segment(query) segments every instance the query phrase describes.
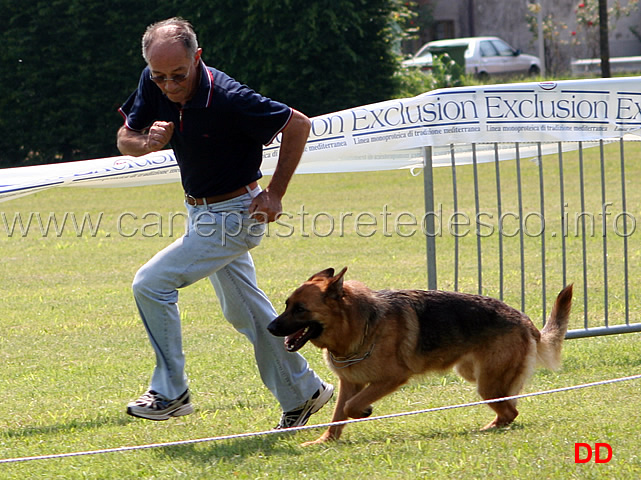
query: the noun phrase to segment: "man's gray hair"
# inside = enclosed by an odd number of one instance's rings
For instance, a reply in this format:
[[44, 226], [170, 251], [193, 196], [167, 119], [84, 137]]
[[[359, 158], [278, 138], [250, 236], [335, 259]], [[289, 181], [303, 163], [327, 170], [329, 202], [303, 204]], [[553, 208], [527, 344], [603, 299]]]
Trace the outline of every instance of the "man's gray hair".
[[172, 39], [183, 43], [189, 55], [194, 58], [198, 49], [198, 42], [196, 34], [191, 24], [178, 16], [152, 24], [147, 27], [142, 39], [142, 55], [146, 62], [149, 63], [148, 50], [155, 40], [160, 38], [165, 39]]

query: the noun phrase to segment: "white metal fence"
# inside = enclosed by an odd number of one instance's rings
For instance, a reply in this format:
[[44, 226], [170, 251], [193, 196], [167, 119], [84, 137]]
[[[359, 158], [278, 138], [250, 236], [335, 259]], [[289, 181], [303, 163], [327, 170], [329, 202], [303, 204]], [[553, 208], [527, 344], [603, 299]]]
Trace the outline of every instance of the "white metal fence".
[[[428, 287], [478, 293], [503, 299], [527, 313], [535, 322], [544, 324], [550, 306], [563, 286], [574, 282], [575, 290], [572, 319], [567, 338], [573, 338], [641, 331], [635, 311], [641, 289], [641, 225], [636, 224], [641, 208], [641, 143], [621, 141], [548, 145], [535, 143], [451, 145], [447, 147], [425, 147], [425, 193]], [[432, 168], [443, 161], [443, 156], [449, 156], [449, 168]], [[441, 191], [434, 191], [435, 176], [444, 177], [436, 179]], [[515, 160], [501, 160], [505, 151]], [[474, 266], [463, 259], [476, 258]], [[450, 189], [442, 191], [444, 182]]]

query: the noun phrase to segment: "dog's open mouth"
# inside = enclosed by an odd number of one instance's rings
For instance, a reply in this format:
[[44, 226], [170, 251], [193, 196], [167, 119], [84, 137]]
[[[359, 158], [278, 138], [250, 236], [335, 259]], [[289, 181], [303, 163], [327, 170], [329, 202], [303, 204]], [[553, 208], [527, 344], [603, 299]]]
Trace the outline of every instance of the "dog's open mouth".
[[301, 348], [311, 339], [318, 337], [322, 330], [322, 326], [316, 323], [312, 323], [304, 328], [286, 337], [284, 342], [286, 349], [290, 352], [296, 352]]

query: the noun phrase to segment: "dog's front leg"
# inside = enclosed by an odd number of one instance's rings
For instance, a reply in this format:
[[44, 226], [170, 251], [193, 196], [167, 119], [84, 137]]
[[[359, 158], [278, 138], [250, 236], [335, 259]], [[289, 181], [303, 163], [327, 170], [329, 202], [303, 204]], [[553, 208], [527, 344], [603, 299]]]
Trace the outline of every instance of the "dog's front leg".
[[[344, 421], [349, 418], [345, 412], [345, 406], [349, 400], [360, 391], [362, 390], [363, 386], [351, 383], [340, 378], [338, 396], [332, 418], [332, 423]], [[336, 426], [331, 426], [315, 441], [302, 443], [302, 446], [307, 446], [337, 440], [340, 436], [345, 425], [334, 425]]]
[[346, 416], [353, 418], [365, 418], [372, 414], [372, 403], [397, 390], [401, 385], [405, 383], [405, 380], [399, 381], [395, 379], [387, 379], [389, 380], [373, 383], [371, 383], [351, 398], [347, 402], [344, 408]]

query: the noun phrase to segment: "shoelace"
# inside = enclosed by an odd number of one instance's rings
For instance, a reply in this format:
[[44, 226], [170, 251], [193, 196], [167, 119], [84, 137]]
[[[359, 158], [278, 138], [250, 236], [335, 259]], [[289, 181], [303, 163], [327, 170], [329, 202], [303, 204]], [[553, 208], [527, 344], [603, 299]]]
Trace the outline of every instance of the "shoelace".
[[285, 427], [285, 428], [293, 426], [300, 417], [303, 409], [297, 410], [283, 413], [281, 420], [279, 424], [280, 427]]
[[155, 392], [149, 391], [144, 394], [137, 400], [136, 404], [143, 406], [148, 406], [154, 409], [161, 409], [169, 403], [167, 400], [161, 397]]

